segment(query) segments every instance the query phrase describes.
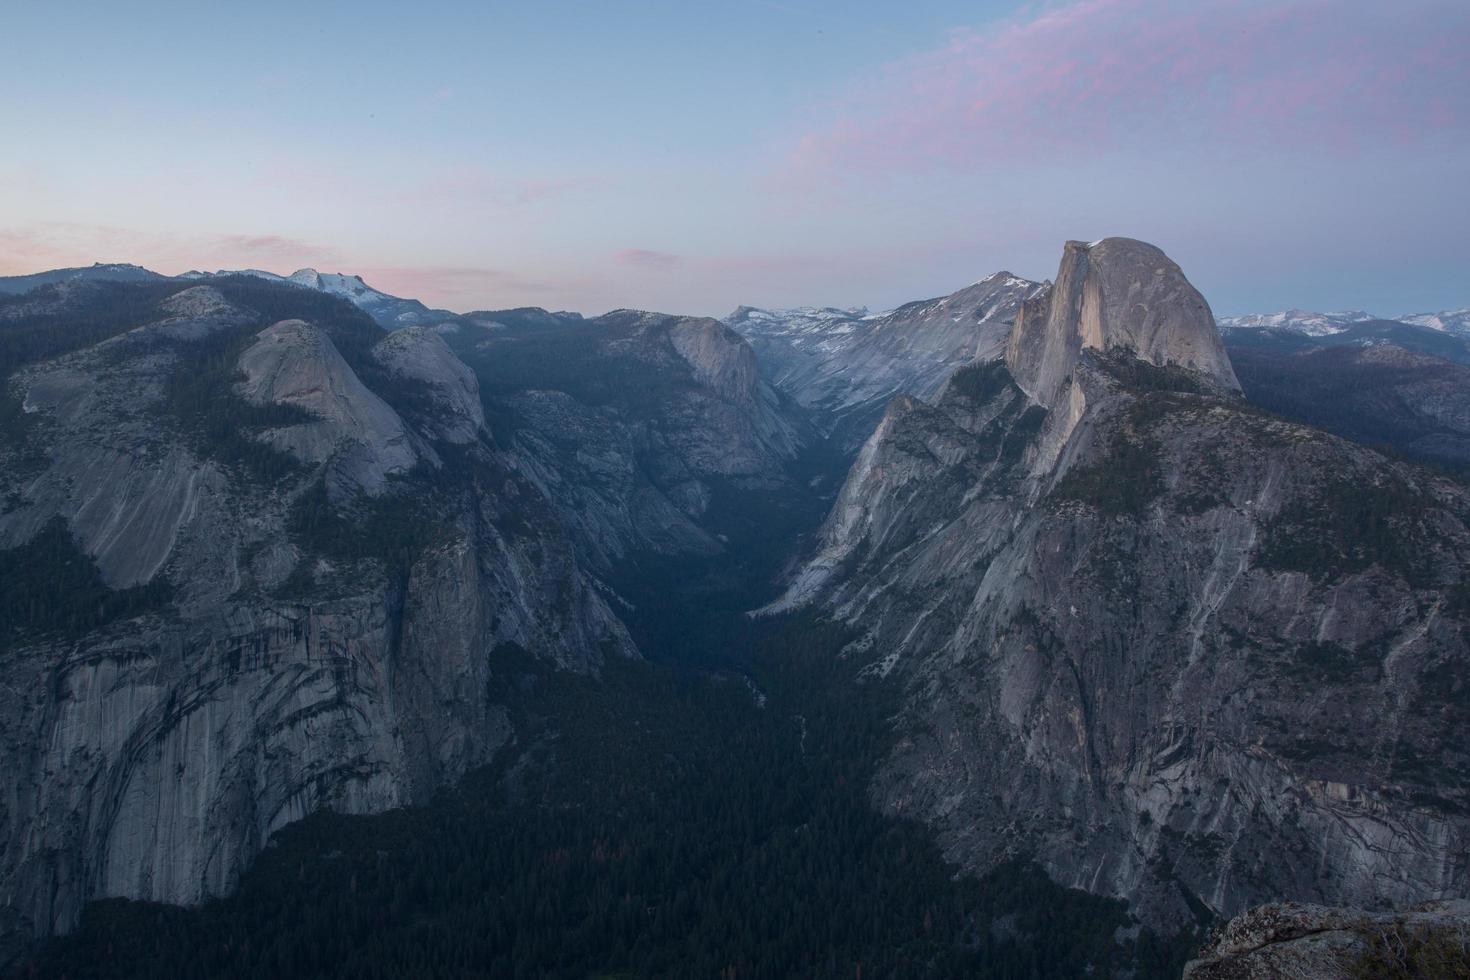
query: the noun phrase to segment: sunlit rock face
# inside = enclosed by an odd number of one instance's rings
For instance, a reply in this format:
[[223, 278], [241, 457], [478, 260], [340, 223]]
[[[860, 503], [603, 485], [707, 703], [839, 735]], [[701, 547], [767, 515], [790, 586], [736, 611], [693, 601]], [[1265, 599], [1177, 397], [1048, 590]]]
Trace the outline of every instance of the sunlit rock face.
[[1460, 484], [1252, 408], [1239, 395], [1206, 306], [1171, 262], [1151, 246], [1116, 239], [1068, 246], [1055, 287], [1024, 306], [1002, 362], [979, 363], [957, 370], [933, 402], [896, 398], [856, 461], [812, 555], [773, 610], [812, 606], [852, 626], [859, 636], [845, 653], [904, 687], [896, 744], [871, 787], [881, 808], [934, 825], [952, 858], [976, 871], [1018, 854], [1034, 856], [1060, 883], [1125, 898], [1147, 922], [1170, 929], [1202, 907], [1226, 916], [1271, 899], [1396, 906], [1462, 893], [1469, 884], [1470, 725], [1467, 633], [1470, 496]]

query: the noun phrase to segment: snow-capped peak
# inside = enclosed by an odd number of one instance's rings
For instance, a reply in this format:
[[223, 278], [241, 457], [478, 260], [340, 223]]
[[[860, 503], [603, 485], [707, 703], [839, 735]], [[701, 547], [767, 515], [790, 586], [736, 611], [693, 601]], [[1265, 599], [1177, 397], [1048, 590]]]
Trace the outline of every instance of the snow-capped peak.
[[1470, 308], [1430, 313], [1406, 315], [1395, 317], [1399, 321], [1461, 336], [1470, 336]]
[[1332, 313], [1322, 313], [1297, 309], [1292, 309], [1269, 314], [1252, 314], [1217, 318], [1217, 323], [1222, 331], [1274, 329], [1283, 330], [1310, 336], [1326, 336], [1339, 333], [1354, 323], [1375, 319], [1374, 315], [1361, 311], [1351, 311]]

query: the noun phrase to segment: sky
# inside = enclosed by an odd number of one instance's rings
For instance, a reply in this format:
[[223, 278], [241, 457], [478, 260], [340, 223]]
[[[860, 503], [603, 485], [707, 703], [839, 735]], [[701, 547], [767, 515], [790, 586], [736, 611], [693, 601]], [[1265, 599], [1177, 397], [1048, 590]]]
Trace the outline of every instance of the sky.
[[286, 273], [303, 266], [360, 274], [374, 287], [458, 311], [532, 305], [597, 313], [620, 306], [722, 316], [739, 304], [888, 307], [953, 291], [1000, 269], [1037, 279], [1054, 276], [1064, 240], [1121, 235], [1149, 240], [1171, 254], [1220, 315], [1295, 307], [1399, 314], [1470, 306], [1464, 241], [1470, 215], [1470, 3], [1459, 0], [1063, 0], [1019, 3], [1014, 0], [641, 0], [588, 2], [118, 3], [7, 0], [0, 32], [0, 276], [103, 261], [134, 262], [165, 273], [251, 267]]

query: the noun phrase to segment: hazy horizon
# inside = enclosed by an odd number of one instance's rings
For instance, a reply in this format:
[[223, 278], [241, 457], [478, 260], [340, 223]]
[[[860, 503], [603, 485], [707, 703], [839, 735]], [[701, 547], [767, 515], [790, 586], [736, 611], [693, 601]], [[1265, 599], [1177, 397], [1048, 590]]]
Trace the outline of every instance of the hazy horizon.
[[887, 307], [951, 291], [1001, 268], [1035, 280], [1052, 277], [1063, 241], [1117, 235], [1151, 240], [1181, 264], [1220, 316], [1298, 308], [1402, 314], [1467, 306], [1457, 240], [1470, 212], [1462, 158], [1470, 141], [1470, 9], [1438, 0], [1382, 8], [1353, 0], [1179, 4], [1155, 0], [1012, 3], [817, 4], [792, 1], [694, 9], [679, 3], [504, 5], [490, 11], [432, 2], [409, 13], [382, 2], [324, 7], [304, 15], [283, 4], [258, 4], [249, 15], [187, 6], [99, 9], [61, 31], [58, 7], [26, 6], [8, 17], [0, 76], [12, 96], [0, 111], [3, 130], [27, 135], [0, 163], [0, 275], [119, 260], [165, 272], [253, 267], [286, 274], [301, 266], [360, 275], [375, 288], [455, 311], [532, 305], [594, 313], [621, 306], [723, 316], [738, 305]]

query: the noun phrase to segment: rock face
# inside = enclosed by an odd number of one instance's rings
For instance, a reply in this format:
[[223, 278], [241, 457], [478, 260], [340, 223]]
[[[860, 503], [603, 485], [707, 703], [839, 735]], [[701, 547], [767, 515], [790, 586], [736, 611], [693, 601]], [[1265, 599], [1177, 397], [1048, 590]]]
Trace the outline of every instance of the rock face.
[[1470, 556], [1470, 495], [1458, 485], [1324, 433], [1259, 413], [1240, 398], [1203, 302], [1156, 248], [1113, 239], [1094, 246], [1069, 245], [1054, 290], [1026, 305], [1002, 363], [974, 364], [955, 373], [933, 404], [896, 398], [857, 460], [823, 530], [821, 544], [775, 609], [814, 605], [860, 632], [846, 654], [904, 685], [897, 744], [871, 787], [881, 808], [933, 824], [952, 859], [979, 871], [1017, 854], [1035, 857], [1059, 883], [1128, 899], [1144, 921], [1168, 930], [1201, 906], [1224, 916], [1277, 897], [1368, 906], [1455, 895], [1470, 887], [1470, 783], [1466, 563]]
[[436, 331], [424, 327], [414, 326], [395, 331], [374, 347], [374, 357], [394, 375], [422, 385], [427, 391], [426, 421], [438, 437], [455, 444], [469, 443], [479, 438], [486, 424], [478, 383], [472, 370], [457, 357]]
[[302, 410], [311, 420], [262, 432], [258, 438], [310, 464], [332, 463], [329, 476], [334, 497], [343, 498], [358, 492], [381, 493], [389, 476], [406, 472], [419, 460], [410, 433], [400, 417], [352, 371], [323, 330], [300, 320], [287, 320], [261, 331], [241, 356], [238, 364], [245, 377], [238, 390], [252, 404], [292, 406]]
[[802, 494], [787, 470], [811, 435], [802, 412], [759, 377], [754, 352], [740, 336], [716, 320], [620, 310], [591, 320], [523, 310], [474, 314], [445, 339], [479, 376], [507, 446], [558, 509], [591, 566], [606, 572], [633, 554], [714, 555], [725, 549], [715, 523], [723, 496]]
[[751, 342], [771, 383], [812, 412], [820, 433], [834, 437], [839, 446], [854, 453], [871, 431], [887, 403], [898, 393], [931, 398], [956, 368], [975, 359], [999, 358], [1021, 303], [1044, 286], [1001, 271], [946, 297], [910, 303], [888, 313], [870, 315], [864, 310], [805, 309], [776, 311], [742, 307], [724, 321]]
[[1427, 902], [1405, 913], [1387, 913], [1289, 903], [1264, 906], [1242, 914], [1215, 932], [1199, 958], [1185, 965], [1184, 980], [1352, 980], [1359, 977], [1460, 977], [1470, 970], [1470, 901]]
[[1116, 349], [1154, 365], [1181, 367], [1197, 374], [1214, 390], [1227, 393], [1240, 390], [1207, 303], [1185, 278], [1181, 270], [1156, 247], [1130, 239], [1112, 238], [1093, 243], [1067, 242], [1054, 286], [1023, 303], [1006, 346], [1006, 363], [1017, 384], [1038, 404], [1056, 406], [1082, 350], [1111, 351]]
[[[21, 365], [2, 392], [23, 407], [0, 431], [0, 578], [94, 565], [110, 599], [51, 597], [64, 616], [0, 623], [0, 649], [8, 679], [0, 694], [4, 805], [0, 810], [0, 910], [8, 926], [40, 934], [70, 928], [86, 901], [108, 895], [187, 904], [227, 890], [275, 829], [323, 807], [357, 814], [426, 800], [436, 788], [487, 761], [512, 734], [504, 708], [488, 693], [511, 645], [576, 671], [595, 671], [605, 657], [637, 653], [578, 558], [555, 510], [515, 461], [483, 436], [476, 382], [432, 334], [379, 343], [381, 330], [344, 304], [316, 301], [314, 320], [262, 317], [250, 303], [289, 309], [299, 290], [222, 281], [175, 292], [107, 340]], [[45, 313], [88, 322], [85, 293], [58, 293]], [[41, 312], [20, 304], [0, 312], [19, 331]]]

